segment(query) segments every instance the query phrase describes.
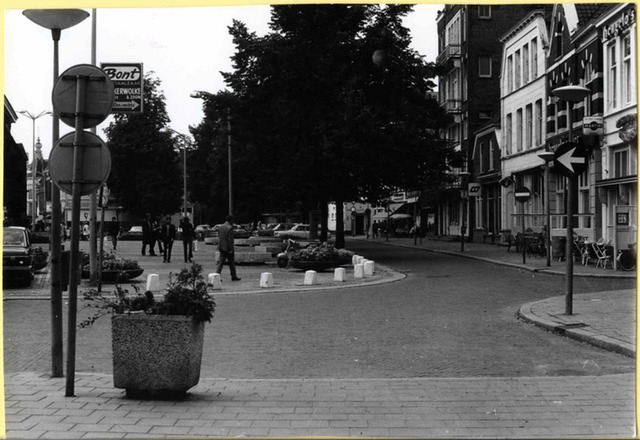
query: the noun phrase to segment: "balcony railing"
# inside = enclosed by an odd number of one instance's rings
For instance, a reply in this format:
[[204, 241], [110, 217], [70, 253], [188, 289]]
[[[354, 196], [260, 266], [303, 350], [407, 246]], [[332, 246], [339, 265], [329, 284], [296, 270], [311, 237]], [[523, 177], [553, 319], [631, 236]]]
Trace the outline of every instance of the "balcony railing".
[[461, 55], [461, 44], [450, 44], [445, 47], [443, 51], [437, 56], [436, 61], [437, 64], [444, 64], [450, 59], [455, 58], [459, 58]]
[[461, 113], [462, 101], [461, 99], [446, 98], [442, 104], [441, 105], [446, 112], [451, 113]]

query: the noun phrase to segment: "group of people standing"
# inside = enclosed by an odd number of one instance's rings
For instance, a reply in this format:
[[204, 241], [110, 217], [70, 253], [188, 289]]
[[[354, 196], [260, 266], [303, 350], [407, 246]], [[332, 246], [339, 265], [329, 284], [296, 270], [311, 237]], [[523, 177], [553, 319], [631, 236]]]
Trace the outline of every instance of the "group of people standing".
[[[142, 246], [141, 255], [146, 256], [147, 245], [149, 248], [149, 254], [153, 256], [157, 255], [154, 249], [157, 242], [159, 252], [163, 255], [163, 262], [170, 263], [173, 245], [176, 238], [177, 227], [172, 223], [170, 216], [166, 216], [161, 224], [153, 219], [150, 214], [146, 214], [142, 227]], [[241, 280], [237, 275], [234, 258], [234, 247], [233, 216], [227, 215], [225, 223], [221, 225], [218, 231], [219, 244], [218, 248], [220, 255], [216, 272], [220, 275], [225, 261], [229, 264], [232, 282]], [[195, 228], [186, 215], [180, 222], [179, 226], [181, 230], [185, 262], [192, 262], [193, 258], [193, 242], [195, 238]]]
[[[173, 243], [176, 238], [177, 230], [176, 226], [172, 223], [171, 216], [166, 216], [160, 221], [153, 220], [150, 214], [146, 214], [145, 219], [142, 225], [142, 246], [141, 255], [146, 255], [147, 245], [149, 248], [149, 254], [156, 257], [155, 248], [156, 242], [157, 244], [159, 253], [163, 255], [163, 262], [171, 262]], [[184, 258], [185, 262], [191, 262], [193, 258], [193, 241], [195, 237], [194, 227], [190, 222], [188, 217], [184, 217], [180, 222], [179, 226], [182, 231], [182, 238], [184, 250]]]

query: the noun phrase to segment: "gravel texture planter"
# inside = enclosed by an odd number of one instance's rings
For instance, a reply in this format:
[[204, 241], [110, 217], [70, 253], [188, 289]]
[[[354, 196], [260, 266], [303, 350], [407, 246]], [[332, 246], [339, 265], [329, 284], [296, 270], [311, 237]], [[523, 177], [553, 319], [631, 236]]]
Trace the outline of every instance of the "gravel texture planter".
[[188, 390], [199, 382], [204, 336], [204, 322], [198, 323], [191, 317], [176, 315], [153, 315], [142, 313], [115, 315], [112, 319], [112, 342], [114, 387], [126, 389], [127, 397], [144, 397], [159, 398], [184, 396]]

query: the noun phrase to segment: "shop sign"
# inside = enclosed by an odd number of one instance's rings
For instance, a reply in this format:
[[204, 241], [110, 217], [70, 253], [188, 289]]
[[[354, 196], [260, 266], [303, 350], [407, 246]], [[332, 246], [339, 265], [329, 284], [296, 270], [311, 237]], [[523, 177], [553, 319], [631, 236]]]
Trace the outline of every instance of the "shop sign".
[[616, 224], [619, 226], [628, 226], [629, 224], [629, 214], [627, 213], [619, 213], [621, 212], [617, 213]]
[[614, 22], [608, 25], [605, 25], [602, 30], [602, 36], [603, 40], [607, 40], [616, 36], [620, 34], [624, 30], [630, 27], [635, 21], [635, 9], [629, 9], [622, 13], [620, 18]]

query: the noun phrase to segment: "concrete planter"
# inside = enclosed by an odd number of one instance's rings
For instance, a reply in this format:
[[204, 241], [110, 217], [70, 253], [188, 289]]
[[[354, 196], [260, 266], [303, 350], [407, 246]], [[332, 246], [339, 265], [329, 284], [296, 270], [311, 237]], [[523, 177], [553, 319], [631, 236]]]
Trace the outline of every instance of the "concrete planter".
[[184, 395], [188, 389], [196, 385], [199, 381], [203, 346], [205, 322], [196, 323], [192, 317], [169, 315], [149, 315], [142, 313], [115, 315], [112, 319], [112, 342], [114, 387], [126, 389], [128, 397], [171, 397]]

